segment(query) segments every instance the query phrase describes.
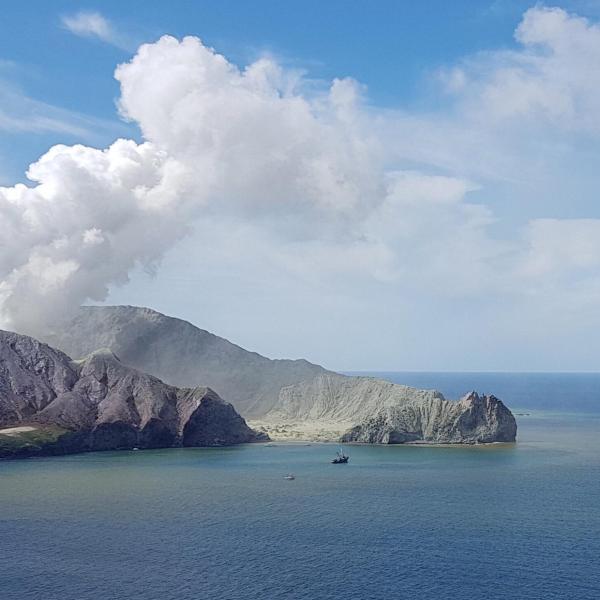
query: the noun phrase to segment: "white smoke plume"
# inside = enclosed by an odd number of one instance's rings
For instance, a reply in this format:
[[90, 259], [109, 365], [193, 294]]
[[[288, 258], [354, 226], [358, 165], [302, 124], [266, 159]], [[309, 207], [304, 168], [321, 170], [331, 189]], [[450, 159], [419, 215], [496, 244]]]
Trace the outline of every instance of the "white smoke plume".
[[[532, 219], [504, 237], [489, 233], [496, 220], [490, 208], [481, 202], [485, 184], [525, 182], [525, 192], [556, 194], [569, 171], [588, 155], [574, 151], [583, 134], [588, 145], [597, 132], [598, 89], [583, 66], [600, 61], [600, 28], [558, 9], [536, 8], [527, 12], [516, 33], [518, 51], [489, 53], [443, 72], [439, 78], [451, 108], [431, 114], [374, 109], [364, 101], [362, 88], [351, 79], [340, 79], [322, 87], [266, 57], [240, 69], [192, 36], [180, 41], [168, 36], [139, 48], [133, 59], [115, 70], [121, 89], [119, 108], [123, 117], [138, 124], [144, 141], [119, 140], [104, 150], [81, 146], [54, 146], [27, 170], [31, 184], [0, 188], [0, 326], [34, 334], [84, 302], [105, 300], [111, 285], [126, 283], [133, 268], [156, 269], [163, 255], [188, 233], [218, 224], [227, 247], [227, 223], [255, 234], [256, 247], [276, 255], [292, 272], [358, 272], [395, 286], [402, 295], [409, 289], [454, 295], [503, 294], [512, 298], [518, 289], [530, 300], [543, 289], [545, 303], [552, 295], [560, 305], [566, 291], [577, 290], [576, 308], [600, 300], [598, 249], [599, 219]], [[475, 192], [480, 203], [466, 201]]]
[[277, 221], [294, 236], [337, 235], [367, 210], [368, 203], [379, 201], [381, 177], [370, 140], [358, 130], [353, 115], [357, 101], [357, 86], [351, 81], [335, 81], [330, 89], [307, 100], [300, 91], [301, 80], [284, 73], [273, 60], [261, 59], [242, 71], [192, 36], [179, 41], [167, 35], [154, 44], [143, 45], [130, 63], [119, 66], [116, 72], [122, 91], [120, 108], [124, 116], [138, 123], [146, 141], [142, 144], [120, 139], [104, 151], [82, 146], [55, 146], [30, 167], [26, 175], [35, 185], [0, 188], [0, 313], [3, 326], [33, 333], [86, 300], [104, 300], [110, 284], [126, 282], [130, 270], [139, 263], [151, 268], [187, 230], [194, 219], [227, 212]]

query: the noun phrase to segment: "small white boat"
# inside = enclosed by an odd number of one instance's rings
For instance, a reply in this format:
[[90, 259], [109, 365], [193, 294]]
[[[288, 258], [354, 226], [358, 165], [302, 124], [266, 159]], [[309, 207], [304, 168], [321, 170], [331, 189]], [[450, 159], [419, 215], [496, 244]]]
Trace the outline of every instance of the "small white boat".
[[295, 476], [292, 474], [288, 474], [284, 476], [285, 481], [286, 480], [295, 480]]

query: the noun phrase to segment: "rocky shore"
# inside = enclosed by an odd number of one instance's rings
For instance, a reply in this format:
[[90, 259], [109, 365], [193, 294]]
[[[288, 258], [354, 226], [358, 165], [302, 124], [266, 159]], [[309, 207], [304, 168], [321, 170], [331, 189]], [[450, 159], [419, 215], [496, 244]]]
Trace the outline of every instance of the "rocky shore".
[[186, 446], [213, 446], [243, 443], [267, 439], [265, 435], [252, 430], [230, 404], [207, 387], [179, 388], [165, 384], [157, 378], [122, 364], [110, 350], [97, 351], [82, 361], [73, 361], [65, 354], [27, 336], [0, 331], [0, 457], [12, 457], [100, 450]]

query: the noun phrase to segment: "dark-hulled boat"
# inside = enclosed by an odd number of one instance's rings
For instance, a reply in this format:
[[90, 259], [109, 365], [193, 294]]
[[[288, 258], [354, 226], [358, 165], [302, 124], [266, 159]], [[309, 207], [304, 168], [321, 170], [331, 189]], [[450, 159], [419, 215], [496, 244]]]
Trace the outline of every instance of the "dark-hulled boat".
[[344, 464], [348, 463], [349, 459], [349, 456], [344, 453], [343, 449], [339, 449], [341, 450], [337, 452], [337, 456], [330, 462], [333, 464]]

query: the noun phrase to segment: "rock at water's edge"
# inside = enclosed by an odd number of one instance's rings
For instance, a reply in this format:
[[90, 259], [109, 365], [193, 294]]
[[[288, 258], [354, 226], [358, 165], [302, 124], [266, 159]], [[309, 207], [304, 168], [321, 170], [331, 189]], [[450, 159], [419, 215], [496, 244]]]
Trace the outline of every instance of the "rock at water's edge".
[[342, 436], [342, 441], [387, 444], [397, 444], [418, 441], [441, 444], [471, 444], [505, 442], [512, 442], [516, 440], [517, 426], [515, 418], [510, 411], [500, 400], [493, 396], [479, 396], [476, 392], [472, 392], [455, 403], [441, 398], [428, 410], [418, 409], [413, 405], [407, 404], [384, 409], [374, 416], [353, 427]]
[[0, 330], [0, 429], [26, 423], [36, 427], [36, 432], [13, 436], [0, 435], [0, 457], [46, 454], [62, 454], [82, 451], [205, 445], [225, 445], [264, 440], [266, 434], [254, 432], [230, 404], [221, 399], [213, 390], [203, 387], [183, 389], [167, 385], [157, 378], [122, 364], [111, 351], [97, 351], [82, 361], [74, 362], [67, 356], [32, 338]]

